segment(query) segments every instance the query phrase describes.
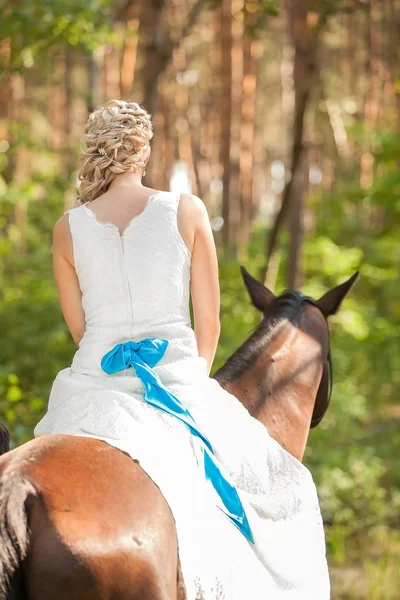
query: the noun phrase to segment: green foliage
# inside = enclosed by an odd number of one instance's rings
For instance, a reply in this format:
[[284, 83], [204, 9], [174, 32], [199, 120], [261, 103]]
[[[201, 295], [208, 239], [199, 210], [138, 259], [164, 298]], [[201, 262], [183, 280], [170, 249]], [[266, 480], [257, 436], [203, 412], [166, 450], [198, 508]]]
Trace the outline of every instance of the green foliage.
[[[8, 187], [1, 200], [0, 209], [4, 234], [0, 238], [0, 262], [2, 266], [0, 272], [0, 326], [3, 342], [0, 353], [0, 418], [8, 424], [11, 430], [13, 444], [18, 444], [31, 438], [33, 428], [45, 409], [51, 381], [55, 373], [68, 364], [72, 356], [74, 345], [62, 319], [52, 273], [51, 244], [52, 226], [63, 211], [63, 182], [47, 180], [47, 182], [33, 180], [29, 185]], [[28, 219], [22, 231], [12, 222], [16, 199], [23, 198], [27, 205]], [[21, 238], [25, 240], [26, 247], [21, 248]]]
[[[279, 0], [245, 0], [241, 12], [243, 13], [244, 19], [245, 35], [254, 39], [258, 37], [262, 37], [265, 33], [269, 20], [273, 17], [278, 16], [281, 8]], [[214, 10], [221, 6], [222, 0], [206, 0], [206, 3], [211, 10]]]
[[[397, 460], [400, 450], [399, 422], [400, 418], [400, 313], [397, 297], [399, 291], [400, 249], [398, 242], [400, 233], [400, 176], [396, 164], [399, 154], [399, 135], [385, 133], [372, 140], [372, 149], [375, 156], [375, 179], [369, 190], [353, 184], [341, 183], [330, 197], [314, 199], [314, 207], [318, 215], [318, 234], [306, 243], [309, 286], [315, 276], [328, 286], [327, 274], [335, 279], [349, 274], [358, 267], [362, 276], [335, 320], [332, 338], [336, 381], [331, 409], [320, 429], [311, 433], [306, 459], [316, 477], [325, 518], [328, 523], [328, 548], [336, 561], [347, 562], [368, 536], [372, 547], [378, 545], [383, 552], [389, 538], [391, 546], [398, 539], [400, 491], [400, 474]], [[385, 544], [381, 543], [382, 530], [385, 534]]]
[[243, 8], [245, 31], [246, 35], [253, 39], [264, 36], [268, 23], [272, 17], [278, 16], [280, 7], [278, 0], [249, 0], [244, 2]]
[[[0, 21], [0, 40], [11, 39], [11, 59], [4, 63], [0, 63], [0, 68], [11, 67], [12, 69], [29, 68], [33, 66], [36, 56], [55, 44], [63, 43], [93, 49], [100, 43], [107, 40], [110, 35], [112, 24], [110, 12], [112, 5], [111, 0], [38, 0], [33, 2], [28, 0], [21, 0], [10, 7], [4, 6], [2, 17]], [[4, 52], [2, 60], [7, 60]]]

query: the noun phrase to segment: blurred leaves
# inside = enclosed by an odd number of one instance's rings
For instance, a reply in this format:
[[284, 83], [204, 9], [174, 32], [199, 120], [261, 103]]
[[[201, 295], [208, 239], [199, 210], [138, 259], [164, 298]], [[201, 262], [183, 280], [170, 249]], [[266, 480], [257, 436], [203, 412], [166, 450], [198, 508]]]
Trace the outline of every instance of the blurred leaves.
[[42, 0], [38, 3], [27, 0], [20, 0], [15, 3], [5, 2], [2, 9], [2, 18], [0, 22], [0, 43], [12, 39], [9, 59], [6, 52], [1, 54], [0, 68], [8, 67], [13, 69], [30, 68], [34, 63], [36, 55], [55, 44], [65, 42], [72, 46], [79, 46], [93, 50], [101, 43], [107, 40], [112, 31], [111, 8], [113, 4], [110, 0], [91, 0], [87, 1], [79, 0]]

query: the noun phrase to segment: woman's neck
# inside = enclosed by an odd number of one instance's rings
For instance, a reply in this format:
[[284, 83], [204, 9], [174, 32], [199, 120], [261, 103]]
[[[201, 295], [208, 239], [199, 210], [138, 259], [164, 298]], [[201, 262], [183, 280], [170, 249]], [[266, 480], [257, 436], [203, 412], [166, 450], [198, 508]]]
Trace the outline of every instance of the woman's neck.
[[126, 187], [127, 186], [144, 187], [142, 183], [142, 171], [138, 170], [137, 172], [130, 172], [130, 171], [116, 175], [116, 176], [110, 184], [109, 189], [113, 189], [113, 188], [122, 186]]

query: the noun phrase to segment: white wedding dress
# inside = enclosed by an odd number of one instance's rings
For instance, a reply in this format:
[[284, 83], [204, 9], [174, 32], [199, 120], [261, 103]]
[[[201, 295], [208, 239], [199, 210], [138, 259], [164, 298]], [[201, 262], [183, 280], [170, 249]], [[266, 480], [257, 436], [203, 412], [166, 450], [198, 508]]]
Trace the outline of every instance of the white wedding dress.
[[[79, 279], [87, 328], [71, 366], [59, 372], [52, 386], [47, 412], [34, 430], [35, 436], [58, 433], [97, 437], [123, 450], [136, 459], [161, 490], [175, 518], [182, 572], [188, 600], [328, 600], [330, 592], [323, 526], [316, 489], [309, 471], [270, 437], [265, 427], [251, 416], [238, 400], [207, 375], [206, 361], [199, 356], [194, 332], [191, 325], [189, 307], [191, 254], [180, 235], [177, 224], [178, 194], [161, 191], [151, 194], [143, 211], [131, 221], [122, 234], [114, 224], [99, 222], [86, 205], [71, 209], [69, 215], [76, 271]], [[175, 417], [148, 404], [144, 399], [143, 387], [132, 366], [110, 376], [101, 369], [101, 358], [117, 344], [131, 340], [139, 341], [149, 336], [169, 340], [165, 355], [153, 369], [170, 392], [180, 399], [211, 443], [217, 460], [237, 489], [248, 518], [255, 543], [250, 543], [217, 506], [215, 493], [197, 462], [193, 435], [187, 426]]]

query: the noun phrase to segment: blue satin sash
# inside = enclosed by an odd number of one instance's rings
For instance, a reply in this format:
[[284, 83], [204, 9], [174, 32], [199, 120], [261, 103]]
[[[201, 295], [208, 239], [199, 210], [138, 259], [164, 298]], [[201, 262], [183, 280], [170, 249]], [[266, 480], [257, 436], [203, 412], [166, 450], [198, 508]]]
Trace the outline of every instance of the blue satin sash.
[[205, 476], [210, 481], [225, 507], [221, 509], [250, 542], [254, 543], [253, 537], [244, 508], [234, 485], [229, 482], [221, 472], [214, 455], [210, 441], [199, 429], [195, 421], [188, 410], [184, 407], [179, 399], [168, 391], [153, 368], [163, 357], [169, 342], [159, 338], [145, 338], [138, 342], [130, 341], [118, 344], [102, 358], [101, 367], [108, 374], [113, 374], [132, 366], [144, 388], [144, 399], [150, 404], [174, 416], [187, 425], [191, 433], [202, 440]]

